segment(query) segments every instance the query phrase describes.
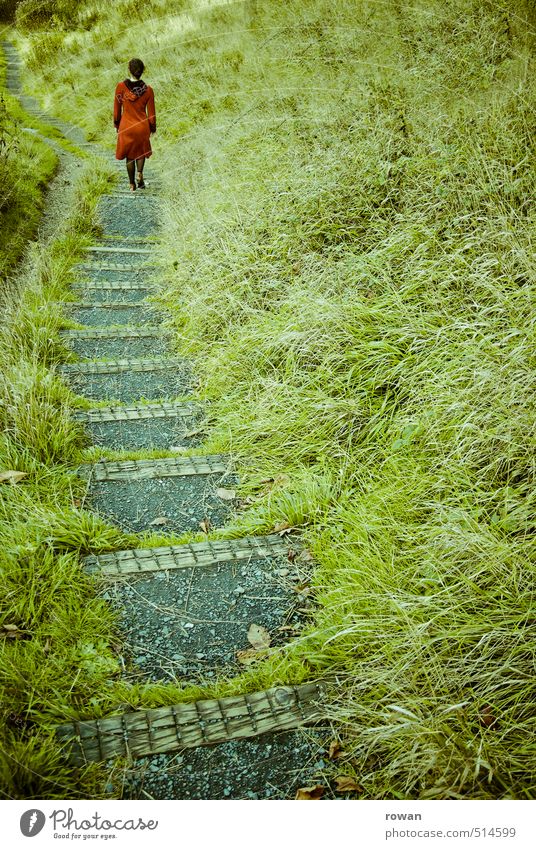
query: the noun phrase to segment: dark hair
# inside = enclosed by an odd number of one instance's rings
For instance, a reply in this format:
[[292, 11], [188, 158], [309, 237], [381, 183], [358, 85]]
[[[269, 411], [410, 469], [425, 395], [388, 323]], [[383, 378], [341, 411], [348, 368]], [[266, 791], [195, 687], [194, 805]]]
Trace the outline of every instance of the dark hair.
[[134, 58], [130, 60], [128, 67], [130, 72], [136, 79], [140, 79], [143, 73], [145, 66], [141, 59], [137, 58]]

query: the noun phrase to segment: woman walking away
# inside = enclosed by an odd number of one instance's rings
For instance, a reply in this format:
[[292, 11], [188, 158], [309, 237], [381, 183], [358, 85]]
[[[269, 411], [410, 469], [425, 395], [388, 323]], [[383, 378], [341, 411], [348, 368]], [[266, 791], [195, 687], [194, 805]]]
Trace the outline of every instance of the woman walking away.
[[[117, 85], [115, 93], [114, 108], [114, 124], [118, 134], [116, 152], [116, 159], [120, 160], [125, 159], [130, 183], [130, 189], [133, 193], [138, 188], [145, 188], [143, 173], [145, 161], [152, 153], [150, 141], [150, 135], [156, 132], [156, 119], [153, 89], [140, 78], [145, 68], [143, 62], [135, 57], [128, 63], [130, 77]], [[138, 173], [136, 187], [135, 172], [136, 164]]]

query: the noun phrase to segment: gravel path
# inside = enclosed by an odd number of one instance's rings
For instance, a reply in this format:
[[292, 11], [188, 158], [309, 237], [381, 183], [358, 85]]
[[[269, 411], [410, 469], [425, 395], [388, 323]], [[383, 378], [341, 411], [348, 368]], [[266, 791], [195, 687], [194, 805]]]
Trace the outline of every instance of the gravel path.
[[[309, 603], [293, 558], [282, 555], [256, 556], [246, 560], [208, 563], [111, 582], [100, 592], [117, 611], [122, 639], [121, 655], [125, 679], [132, 682], [213, 681], [219, 674], [233, 675], [252, 662], [251, 625], [261, 630], [271, 649], [279, 647], [296, 635], [309, 615]], [[332, 733], [328, 728], [311, 731], [292, 731], [139, 759], [123, 772], [110, 763], [111, 779], [106, 791], [125, 799], [293, 799], [298, 787], [325, 782], [326, 752]], [[239, 482], [234, 474], [198, 474], [189, 476], [90, 482], [86, 506], [128, 532], [179, 533], [220, 527], [230, 518], [236, 502], [228, 494]], [[158, 269], [149, 265], [154, 255], [93, 251], [77, 267], [76, 295], [85, 305], [65, 306], [68, 316], [86, 327], [108, 328], [159, 324], [159, 316], [149, 304], [135, 307], [153, 292]], [[180, 362], [168, 369], [87, 374], [63, 371], [72, 388], [89, 399], [124, 404], [145, 400], [170, 401], [189, 394], [194, 384], [187, 362]], [[93, 443], [114, 451], [187, 447], [198, 443], [199, 414], [181, 418], [152, 418], [87, 424]], [[131, 194], [124, 192], [125, 174], [120, 188], [100, 201], [98, 213], [103, 245], [130, 246], [154, 238], [158, 231], [158, 198], [153, 187]], [[145, 337], [132, 334], [124, 338], [114, 335], [100, 339], [70, 338], [71, 348], [84, 360], [104, 361], [172, 356], [167, 335]], [[55, 235], [72, 198], [73, 182], [80, 164], [59, 148], [60, 169], [47, 200], [47, 213], [38, 237], [44, 244]], [[142, 289], [93, 289], [83, 282], [145, 282]], [[21, 95], [17, 72], [13, 65], [7, 80], [26, 108], [37, 111], [37, 101]], [[56, 120], [49, 120], [73, 140], [84, 144], [83, 131]], [[105, 303], [120, 305], [111, 310]]]

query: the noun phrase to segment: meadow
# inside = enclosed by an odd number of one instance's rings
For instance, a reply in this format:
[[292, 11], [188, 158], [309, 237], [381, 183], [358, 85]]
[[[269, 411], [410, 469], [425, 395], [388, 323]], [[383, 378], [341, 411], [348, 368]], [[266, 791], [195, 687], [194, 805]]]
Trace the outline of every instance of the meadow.
[[[55, 115], [80, 122], [93, 140], [113, 145], [111, 116], [113, 90], [132, 54], [147, 59], [146, 79], [156, 89], [158, 120], [153, 164], [164, 185], [160, 296], [180, 352], [192, 358], [211, 412], [211, 433], [203, 450], [231, 452], [239, 469], [244, 510], [225, 534], [266, 533], [282, 522], [299, 529], [317, 564], [313, 580], [315, 620], [286, 652], [247, 674], [206, 693], [335, 674], [339, 683], [329, 708], [344, 744], [346, 770], [361, 785], [363, 798], [534, 798], [536, 768], [534, 686], [535, 412], [534, 166], [536, 9], [522, 0], [503, 6], [489, 0], [420, 0], [413, 4], [339, 0], [148, 3], [135, 2], [52, 4], [23, 0], [17, 14], [15, 38], [27, 67], [26, 84]], [[34, 797], [55, 793], [54, 780], [89, 796], [104, 778], [95, 768], [78, 777], [62, 773], [50, 735], [54, 722], [88, 707], [98, 716], [120, 704], [163, 704], [193, 691], [153, 686], [129, 692], [114, 676], [114, 622], [79, 571], [76, 552], [121, 545], [118, 533], [72, 508], [74, 478], [67, 470], [85, 449], [67, 411], [74, 402], [47, 369], [67, 355], [58, 348], [56, 302], [82, 238], [91, 236], [91, 212], [107, 177], [88, 173], [78, 239], [66, 234], [53, 259], [42, 258], [37, 285], [27, 285], [27, 300], [13, 317], [0, 356], [12, 368], [5, 379], [4, 430], [5, 460], [28, 472], [28, 484], [4, 488], [10, 527], [2, 545], [12, 587], [5, 621], [24, 621], [36, 639], [9, 640], [3, 670], [14, 715], [7, 746], [22, 767], [11, 793], [35, 771]], [[55, 423], [52, 442], [35, 418], [45, 407]], [[21, 585], [34, 601], [30, 610], [15, 607]], [[63, 613], [38, 606], [61, 593]]]

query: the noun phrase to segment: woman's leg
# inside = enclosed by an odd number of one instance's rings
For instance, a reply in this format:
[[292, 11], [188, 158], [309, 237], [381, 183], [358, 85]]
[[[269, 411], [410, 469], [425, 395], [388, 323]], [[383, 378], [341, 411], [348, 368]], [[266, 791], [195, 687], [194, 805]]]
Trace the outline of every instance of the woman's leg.
[[145, 157], [141, 157], [136, 160], [138, 175], [138, 184], [139, 188], [144, 187], [143, 171], [145, 162]]
[[136, 188], [135, 176], [135, 172], [136, 160], [129, 160], [127, 157], [126, 163], [127, 171], [131, 187]]

